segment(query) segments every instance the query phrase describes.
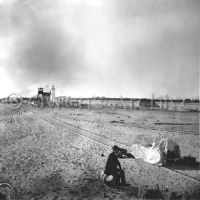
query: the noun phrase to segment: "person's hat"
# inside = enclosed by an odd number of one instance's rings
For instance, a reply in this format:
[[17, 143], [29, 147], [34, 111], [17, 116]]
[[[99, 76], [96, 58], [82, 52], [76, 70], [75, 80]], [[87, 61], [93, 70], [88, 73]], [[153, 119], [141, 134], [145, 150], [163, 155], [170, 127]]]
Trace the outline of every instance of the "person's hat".
[[119, 150], [119, 147], [116, 145], [115, 145], [111, 148], [114, 150]]

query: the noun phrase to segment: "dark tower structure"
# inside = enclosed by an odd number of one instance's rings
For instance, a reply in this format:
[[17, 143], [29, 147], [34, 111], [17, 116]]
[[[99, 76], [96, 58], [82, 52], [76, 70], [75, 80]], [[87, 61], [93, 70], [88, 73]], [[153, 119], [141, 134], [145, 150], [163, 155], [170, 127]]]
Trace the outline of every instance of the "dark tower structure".
[[41, 94], [42, 96], [43, 92], [43, 88], [38, 88], [38, 95]]
[[37, 96], [42, 98], [44, 107], [46, 104], [47, 106], [50, 100], [50, 92], [45, 92], [44, 93], [43, 88], [38, 88], [38, 95]]

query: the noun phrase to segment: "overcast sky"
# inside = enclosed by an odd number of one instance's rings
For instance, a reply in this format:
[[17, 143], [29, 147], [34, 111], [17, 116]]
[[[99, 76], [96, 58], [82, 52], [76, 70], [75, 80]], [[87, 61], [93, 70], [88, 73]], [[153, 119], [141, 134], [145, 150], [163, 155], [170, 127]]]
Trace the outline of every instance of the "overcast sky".
[[194, 97], [199, 95], [199, 71], [200, 1], [196, 0], [55, 0], [0, 0], [0, 98], [15, 92], [24, 95], [36, 95], [38, 87], [50, 88], [53, 83], [56, 87], [56, 95], [64, 95], [74, 97], [91, 97], [96, 96], [119, 97], [149, 97], [153, 94], [157, 97], [165, 95], [172, 97]]

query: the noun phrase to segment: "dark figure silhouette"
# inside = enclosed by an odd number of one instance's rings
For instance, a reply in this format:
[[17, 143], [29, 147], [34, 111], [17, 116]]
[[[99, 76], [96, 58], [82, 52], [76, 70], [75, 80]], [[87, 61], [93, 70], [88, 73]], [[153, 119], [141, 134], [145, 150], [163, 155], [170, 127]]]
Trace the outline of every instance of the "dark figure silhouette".
[[107, 175], [112, 175], [113, 177], [113, 181], [107, 184], [116, 188], [119, 188], [119, 185], [127, 185], [125, 179], [125, 175], [124, 171], [121, 167], [121, 165], [117, 157], [117, 156], [119, 153], [119, 147], [115, 145], [115, 146], [112, 147], [113, 151], [109, 156], [107, 160], [104, 173]]

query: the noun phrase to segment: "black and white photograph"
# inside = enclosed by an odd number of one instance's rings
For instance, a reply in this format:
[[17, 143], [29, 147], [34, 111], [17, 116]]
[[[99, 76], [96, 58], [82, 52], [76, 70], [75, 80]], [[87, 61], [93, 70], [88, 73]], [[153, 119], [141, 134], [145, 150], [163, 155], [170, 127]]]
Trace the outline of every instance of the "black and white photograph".
[[186, 200], [198, 200], [200, 196], [200, 113], [199, 84], [200, 74], [199, 70], [200, 58], [200, 0], [0, 0], [0, 200], [131, 200], [135, 199]]

